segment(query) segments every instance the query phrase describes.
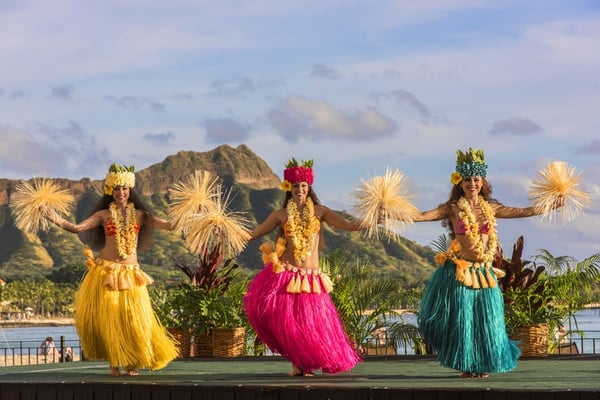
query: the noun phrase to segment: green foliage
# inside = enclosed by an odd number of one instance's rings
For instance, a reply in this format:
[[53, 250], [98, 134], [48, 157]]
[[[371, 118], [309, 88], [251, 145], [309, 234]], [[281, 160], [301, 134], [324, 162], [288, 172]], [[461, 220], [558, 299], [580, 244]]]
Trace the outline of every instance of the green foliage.
[[194, 334], [201, 335], [209, 334], [213, 328], [234, 328], [246, 325], [243, 307], [243, 297], [247, 289], [248, 279], [238, 273], [239, 266], [231, 259], [225, 260], [218, 243], [213, 249], [202, 254], [198, 258], [198, 263], [196, 267], [190, 267], [182, 263], [174, 265], [188, 278], [175, 288], [169, 289], [162, 288], [151, 295], [163, 326], [187, 329]]
[[321, 259], [321, 268], [330, 274], [334, 283], [334, 289], [331, 294], [332, 299], [339, 313], [347, 332], [357, 347], [361, 346], [366, 343], [376, 329], [385, 328], [388, 333], [387, 339], [394, 347], [401, 341], [410, 341], [423, 344], [418, 330], [416, 326], [404, 322], [401, 314], [410, 310], [402, 311], [398, 310], [408, 304], [414, 305], [418, 303], [415, 291], [403, 290], [396, 281], [374, 276], [375, 268], [367, 262], [362, 262], [358, 260], [354, 263], [348, 262], [348, 256], [339, 250]]
[[494, 262], [494, 266], [505, 271], [506, 275], [499, 280], [505, 301], [505, 309], [506, 323], [509, 330], [514, 328], [544, 323], [548, 324], [551, 335], [550, 339], [554, 339], [553, 331], [566, 322], [577, 324], [575, 313], [583, 308], [594, 299], [594, 286], [598, 283], [600, 275], [600, 253], [596, 253], [580, 262], [569, 256], [554, 257], [549, 251], [541, 249], [532, 262], [521, 260], [524, 244], [522, 235], [515, 243], [512, 256], [510, 260], [505, 259], [503, 254], [499, 253]]
[[[226, 190], [233, 189], [232, 209], [248, 213], [248, 218], [254, 225], [264, 221], [272, 211], [281, 207], [284, 194], [279, 188], [280, 179], [264, 161], [243, 145], [234, 148], [225, 145], [204, 153], [184, 151], [168, 157], [164, 161], [137, 172], [135, 189], [141, 200], [157, 215], [166, 217], [169, 200], [169, 187], [197, 169], [207, 170], [222, 178]], [[7, 205], [1, 205], [0, 210], [0, 233], [4, 239], [0, 242], [0, 277], [6, 281], [34, 278], [39, 279], [47, 277], [54, 269], [84, 262], [82, 251], [83, 244], [78, 236], [53, 228], [36, 236], [24, 234], [15, 227]], [[434, 268], [433, 255], [430, 249], [403, 238], [397, 241], [368, 241], [359, 232], [348, 232], [335, 229], [323, 224], [325, 253], [337, 250], [345, 252], [353, 257], [362, 257], [379, 266], [375, 274], [398, 280], [405, 288], [422, 286]], [[177, 263], [192, 264], [195, 256], [187, 251], [183, 240], [175, 233], [156, 230], [153, 235], [153, 243], [149, 250], [139, 254], [139, 261], [143, 268], [158, 281], [164, 281], [169, 286], [176, 286], [179, 276], [172, 266], [175, 259]], [[91, 210], [103, 194], [103, 180], [91, 181], [86, 177], [80, 181], [61, 180], [61, 184], [75, 195], [75, 205], [72, 216], [68, 219], [74, 222], [82, 220], [90, 215]], [[237, 259], [240, 266], [248, 271], [256, 271], [263, 266], [258, 248], [262, 241], [251, 241]]]
[[68, 284], [72, 284], [76, 282], [80, 282], [87, 270], [87, 267], [83, 264], [69, 264], [52, 270], [48, 275], [48, 279], [53, 282], [57, 283]]
[[24, 312], [26, 308], [32, 308], [31, 314], [42, 317], [68, 317], [72, 316], [73, 311], [73, 300], [76, 286], [68, 284], [58, 284], [44, 279], [42, 280], [17, 280], [0, 287], [0, 298], [1, 302], [0, 311], [6, 316], [13, 314]]

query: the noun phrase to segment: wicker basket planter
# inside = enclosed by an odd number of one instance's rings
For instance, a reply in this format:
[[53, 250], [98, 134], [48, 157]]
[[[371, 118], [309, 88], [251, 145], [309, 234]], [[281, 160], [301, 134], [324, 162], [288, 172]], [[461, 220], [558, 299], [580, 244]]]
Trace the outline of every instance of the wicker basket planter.
[[201, 335], [194, 335], [194, 357], [212, 357], [213, 349], [213, 343], [212, 345], [213, 340], [211, 334], [205, 334]]
[[245, 347], [245, 327], [239, 327], [237, 328], [214, 328], [212, 331], [212, 356], [217, 357], [238, 357], [244, 355]]
[[189, 330], [185, 330], [180, 328], [168, 328], [167, 330], [171, 335], [179, 344], [179, 353], [177, 358], [186, 358], [190, 356], [191, 350], [191, 335]]
[[511, 336], [518, 344], [521, 350], [523, 357], [546, 357], [548, 354], [548, 341], [549, 329], [548, 324], [537, 324], [535, 325], [514, 328]]

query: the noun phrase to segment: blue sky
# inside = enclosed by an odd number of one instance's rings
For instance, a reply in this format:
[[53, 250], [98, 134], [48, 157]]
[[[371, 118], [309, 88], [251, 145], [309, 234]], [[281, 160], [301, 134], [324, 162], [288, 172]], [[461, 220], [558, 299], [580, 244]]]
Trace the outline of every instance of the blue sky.
[[[494, 196], [507, 205], [528, 206], [528, 186], [548, 161], [561, 160], [576, 168], [593, 200], [591, 208], [566, 226], [534, 218], [499, 221], [500, 237], [508, 254], [518, 235], [524, 235], [527, 256], [544, 247], [556, 256], [569, 255], [582, 259], [600, 251], [600, 163], [600, 5], [599, 1], [475, 0], [369, 1], [357, 0], [222, 1], [65, 0], [1, 0], [0, 13], [0, 178], [29, 178], [36, 176], [102, 179], [110, 162], [134, 164], [139, 171], [181, 150], [208, 151], [222, 144], [246, 144], [279, 175], [286, 160], [292, 157], [315, 159], [315, 189], [324, 204], [336, 209], [351, 209], [354, 189], [365, 179], [384, 173], [387, 167], [401, 170], [411, 182], [418, 208], [431, 209], [447, 199], [457, 149], [479, 147], [485, 149]], [[402, 235], [427, 245], [444, 232], [438, 222], [414, 224]]]

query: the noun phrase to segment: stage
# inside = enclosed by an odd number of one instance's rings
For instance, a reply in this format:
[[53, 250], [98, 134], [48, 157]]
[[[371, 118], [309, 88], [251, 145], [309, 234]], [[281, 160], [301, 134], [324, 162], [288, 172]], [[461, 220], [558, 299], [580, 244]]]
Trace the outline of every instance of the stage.
[[325, 375], [318, 373], [311, 377], [289, 377], [290, 364], [279, 357], [258, 357], [219, 359], [203, 359], [195, 358], [175, 361], [163, 370], [155, 371], [142, 370], [138, 376], [109, 377], [106, 362], [83, 362], [0, 368], [0, 400], [140, 400], [144, 399], [161, 400], [302, 400], [306, 399], [399, 400], [457, 399], [556, 400], [577, 400], [600, 399], [600, 359], [596, 356], [561, 356], [520, 360], [517, 369], [508, 373], [491, 374], [488, 378], [460, 379], [456, 371], [440, 367], [433, 358], [414, 356], [384, 356], [368, 358], [348, 373]]

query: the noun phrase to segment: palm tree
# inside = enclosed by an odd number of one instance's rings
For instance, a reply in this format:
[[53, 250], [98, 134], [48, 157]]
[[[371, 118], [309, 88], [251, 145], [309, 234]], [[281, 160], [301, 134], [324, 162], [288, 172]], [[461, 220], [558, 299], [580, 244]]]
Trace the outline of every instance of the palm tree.
[[[541, 249], [533, 260], [546, 266], [547, 275], [542, 279], [553, 293], [553, 297], [550, 302], [550, 306], [554, 311], [556, 317], [548, 321], [550, 332], [554, 332], [562, 325], [566, 323], [568, 327], [568, 332], [578, 331], [577, 319], [575, 314], [594, 300], [594, 287], [600, 280], [600, 253], [596, 253], [580, 262], [570, 256], [563, 256], [555, 257], [547, 250]], [[551, 344], [551, 348], [559, 344], [555, 339]]]
[[407, 303], [416, 304], [414, 292], [402, 289], [398, 282], [378, 277], [375, 272], [375, 268], [367, 262], [358, 260], [354, 263], [349, 262], [343, 252], [337, 251], [321, 258], [321, 269], [330, 274], [334, 283], [334, 289], [331, 294], [332, 299], [340, 315], [346, 330], [357, 348], [362, 351], [376, 329], [384, 329], [386, 333], [386, 346], [391, 346], [395, 349], [399, 343], [411, 341], [417, 346], [422, 346], [423, 342], [417, 327], [404, 321], [402, 314], [413, 310], [399, 311]]

